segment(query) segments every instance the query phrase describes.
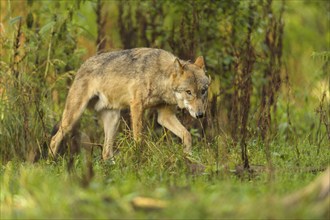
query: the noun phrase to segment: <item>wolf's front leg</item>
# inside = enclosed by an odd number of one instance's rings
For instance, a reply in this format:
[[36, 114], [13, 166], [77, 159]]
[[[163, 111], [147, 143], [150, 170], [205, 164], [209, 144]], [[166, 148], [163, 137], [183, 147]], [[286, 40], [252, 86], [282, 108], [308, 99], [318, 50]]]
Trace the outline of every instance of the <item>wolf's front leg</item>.
[[103, 110], [100, 112], [100, 116], [103, 122], [104, 129], [105, 135], [104, 144], [103, 148], [102, 155], [103, 160], [107, 160], [109, 159], [113, 160], [113, 155], [114, 157], [113, 150], [113, 145], [116, 133], [119, 125], [120, 119], [120, 110]]
[[158, 111], [158, 123], [165, 127], [175, 134], [176, 135], [181, 138], [185, 146], [184, 151], [186, 153], [191, 154], [191, 150], [192, 142], [191, 134], [189, 132], [181, 123], [177, 118], [175, 114], [175, 108], [166, 106], [165, 107], [159, 108]]
[[136, 142], [140, 142], [141, 141], [142, 129], [142, 122], [143, 110], [143, 106], [141, 102], [137, 101], [132, 101], [130, 105], [131, 116], [131, 120], [133, 132], [133, 137]]

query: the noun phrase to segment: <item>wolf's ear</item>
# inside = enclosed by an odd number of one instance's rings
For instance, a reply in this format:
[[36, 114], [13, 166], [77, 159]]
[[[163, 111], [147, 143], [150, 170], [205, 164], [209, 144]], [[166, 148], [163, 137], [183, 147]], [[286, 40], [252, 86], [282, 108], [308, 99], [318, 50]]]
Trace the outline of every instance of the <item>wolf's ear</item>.
[[196, 60], [194, 64], [198, 66], [199, 67], [204, 69], [205, 67], [204, 59], [203, 56], [199, 56]]
[[180, 62], [178, 58], [176, 58], [174, 62], [175, 72], [175, 74], [182, 74], [183, 72], [183, 67]]

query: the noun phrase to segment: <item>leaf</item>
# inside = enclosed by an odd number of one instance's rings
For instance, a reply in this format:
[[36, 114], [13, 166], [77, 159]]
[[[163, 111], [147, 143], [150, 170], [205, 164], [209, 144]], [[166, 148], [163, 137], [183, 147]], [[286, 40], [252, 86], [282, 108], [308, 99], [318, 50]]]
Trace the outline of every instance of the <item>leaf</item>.
[[55, 23], [54, 21], [51, 22], [45, 25], [39, 30], [39, 34], [42, 35], [54, 27]]
[[133, 199], [132, 202], [133, 207], [137, 209], [150, 210], [157, 210], [165, 208], [167, 206], [167, 202], [166, 202], [162, 200], [145, 197], [137, 197]]
[[76, 27], [77, 27], [84, 31], [90, 38], [95, 39], [96, 39], [95, 35], [89, 30], [83, 26], [81, 25], [76, 25]]
[[22, 18], [22, 16], [18, 16], [13, 18], [9, 21], [10, 25], [12, 25], [16, 23], [16, 22], [21, 20]]

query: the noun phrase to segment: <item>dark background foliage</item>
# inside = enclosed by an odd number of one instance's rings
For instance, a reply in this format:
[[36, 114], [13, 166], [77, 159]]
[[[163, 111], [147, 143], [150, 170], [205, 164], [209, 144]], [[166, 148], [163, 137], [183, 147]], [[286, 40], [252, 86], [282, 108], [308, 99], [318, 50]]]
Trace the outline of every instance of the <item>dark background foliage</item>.
[[[329, 74], [330, 38], [329, 1], [317, 0], [257, 0], [253, 1], [241, 0], [164, 0], [134, 0], [128, 1], [86, 0], [66, 1], [13, 0], [0, 2], [0, 144], [1, 166], [0, 173], [1, 193], [0, 200], [2, 217], [9, 218], [25, 217], [30, 218], [80, 218], [84, 217], [97, 218], [192, 218], [287, 218], [329, 218], [329, 200], [316, 203], [305, 202], [302, 206], [284, 206], [273, 194], [286, 194], [310, 182], [318, 172], [329, 166], [330, 118], [330, 78]], [[193, 156], [189, 159], [183, 155], [180, 140], [157, 124], [154, 111], [150, 110], [145, 113], [144, 133], [146, 141], [143, 146], [136, 146], [131, 137], [129, 111], [124, 111], [121, 126], [116, 145], [116, 165], [110, 165], [101, 161], [100, 150], [103, 140], [103, 131], [94, 112], [87, 110], [81, 120], [81, 131], [89, 136], [93, 154], [79, 154], [74, 158], [65, 156], [56, 161], [47, 160], [44, 155], [48, 148], [53, 127], [60, 119], [68, 90], [77, 71], [84, 60], [98, 53], [136, 47], [151, 47], [165, 49], [183, 59], [194, 61], [197, 56], [204, 55], [207, 72], [212, 78], [206, 119], [193, 120], [185, 110], [178, 110], [177, 115], [193, 136]], [[132, 208], [132, 199], [139, 195], [145, 195], [170, 201], [161, 212], [151, 212]], [[73, 144], [69, 142], [67, 148], [62, 149], [67, 155]]]

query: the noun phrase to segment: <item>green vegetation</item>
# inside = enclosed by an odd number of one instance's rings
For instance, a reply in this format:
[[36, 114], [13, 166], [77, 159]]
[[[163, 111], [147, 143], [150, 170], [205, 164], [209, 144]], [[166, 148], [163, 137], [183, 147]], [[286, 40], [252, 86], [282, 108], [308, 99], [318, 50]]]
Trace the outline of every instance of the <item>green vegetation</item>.
[[[217, 158], [216, 148], [210, 147], [201, 148], [193, 154], [199, 164], [206, 165], [205, 170], [199, 169], [186, 162], [180, 150], [180, 146], [173, 143], [164, 145], [148, 140], [143, 149], [136, 149], [124, 140], [123, 144], [119, 146], [120, 151], [116, 156], [117, 165], [110, 165], [100, 161], [99, 156], [100, 152], [95, 152], [95, 158], [93, 162], [93, 177], [86, 186], [86, 177], [90, 174], [84, 169], [86, 165], [82, 155], [76, 157], [70, 172], [67, 171], [68, 163], [65, 159], [59, 159], [56, 163], [43, 161], [33, 164], [18, 162], [10, 162], [3, 166], [1, 173], [1, 190], [2, 218], [38, 218], [42, 217], [65, 218], [269, 218], [325, 218], [328, 214], [326, 204], [305, 204], [301, 206], [286, 207], [281, 204], [281, 198], [289, 193], [306, 185], [315, 178], [315, 173], [304, 168], [314, 166], [322, 167], [328, 163], [329, 153], [324, 150], [316, 163], [308, 157], [301, 159], [299, 167], [295, 165], [297, 161], [294, 151], [288, 146], [277, 143], [273, 156], [276, 167], [275, 178], [269, 182], [268, 172], [260, 166], [260, 170], [249, 176], [238, 176], [228, 171], [225, 164], [216, 165], [216, 160], [222, 160], [222, 155]], [[141, 196], [160, 200], [166, 202], [166, 207], [161, 209], [153, 206], [146, 208], [135, 207], [133, 203], [134, 199]], [[256, 145], [250, 151], [252, 163], [259, 163], [265, 161], [264, 154]], [[316, 158], [316, 147], [303, 142], [299, 145], [306, 147], [308, 152], [302, 152], [302, 155], [308, 155], [312, 158]], [[240, 163], [239, 154], [233, 150], [226, 161], [235, 164]], [[230, 163], [229, 168], [234, 169]]]
[[[330, 165], [330, 74], [329, 62], [330, 56], [329, 1], [230, 1], [103, 1], [97, 0], [57, 1], [14, 0], [0, 2], [0, 153], [1, 157], [0, 184], [1, 219], [24, 218], [201, 218], [272, 218], [325, 218], [330, 218], [330, 197], [323, 201], [302, 201], [298, 204], [284, 205], [283, 198], [308, 184]], [[186, 112], [177, 112], [180, 119], [193, 135], [193, 155], [187, 158], [183, 153], [180, 141], [173, 135], [156, 124], [154, 111], [145, 112], [144, 142], [140, 145], [134, 143], [130, 129], [128, 113], [124, 113], [116, 146], [116, 164], [110, 164], [101, 160], [101, 145], [103, 141], [103, 130], [92, 112], [86, 112], [81, 120], [81, 130], [89, 136], [92, 143], [92, 152], [84, 150], [77, 155], [71, 156], [66, 150], [55, 162], [45, 157], [52, 128], [61, 117], [68, 89], [77, 70], [84, 60], [97, 53], [131, 47], [158, 47], [172, 52], [181, 58], [191, 60], [201, 54], [205, 57], [208, 73], [212, 77], [207, 118], [193, 121]]]

